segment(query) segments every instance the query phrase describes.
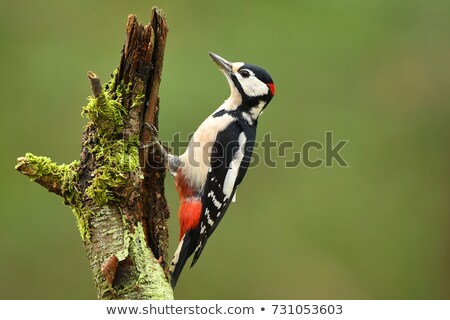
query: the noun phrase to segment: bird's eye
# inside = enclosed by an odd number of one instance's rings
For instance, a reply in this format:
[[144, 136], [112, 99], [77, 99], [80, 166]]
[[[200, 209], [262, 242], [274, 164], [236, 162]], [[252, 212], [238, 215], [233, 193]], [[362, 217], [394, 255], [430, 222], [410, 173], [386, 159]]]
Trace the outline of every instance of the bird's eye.
[[239, 72], [242, 77], [247, 78], [250, 76], [250, 72], [248, 70], [242, 69], [244, 70], [240, 70]]

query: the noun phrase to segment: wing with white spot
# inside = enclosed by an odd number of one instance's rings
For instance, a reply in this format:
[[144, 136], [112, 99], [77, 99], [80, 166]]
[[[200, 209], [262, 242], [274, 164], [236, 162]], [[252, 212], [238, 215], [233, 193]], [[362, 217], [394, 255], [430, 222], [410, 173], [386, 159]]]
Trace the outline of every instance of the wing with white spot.
[[247, 170], [251, 159], [254, 143], [256, 128], [247, 126], [241, 122], [235, 122], [231, 125], [234, 127], [218, 133], [216, 141], [212, 149], [211, 156], [211, 166], [209, 170], [202, 198], [203, 205], [202, 210], [199, 241], [194, 256], [191, 267], [196, 263], [208, 239], [220, 222], [233, 198], [237, 188], [241, 182]]

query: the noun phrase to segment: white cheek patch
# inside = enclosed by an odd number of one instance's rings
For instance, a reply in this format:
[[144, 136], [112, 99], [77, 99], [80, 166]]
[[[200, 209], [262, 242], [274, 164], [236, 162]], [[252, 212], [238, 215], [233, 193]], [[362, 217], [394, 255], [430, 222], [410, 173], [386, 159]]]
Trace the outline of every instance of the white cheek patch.
[[242, 76], [238, 75], [239, 81], [246, 95], [252, 97], [267, 95], [269, 92], [269, 87], [263, 82], [259, 80], [256, 76], [252, 75], [251, 76], [247, 78], [243, 78]]

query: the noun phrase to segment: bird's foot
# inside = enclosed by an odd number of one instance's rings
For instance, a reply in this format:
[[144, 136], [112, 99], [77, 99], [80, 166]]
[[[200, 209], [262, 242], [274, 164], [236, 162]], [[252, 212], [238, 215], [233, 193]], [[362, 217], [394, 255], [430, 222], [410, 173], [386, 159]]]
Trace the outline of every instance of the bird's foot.
[[168, 151], [168, 147], [164, 146], [158, 138], [158, 129], [152, 124], [145, 122], [144, 125], [145, 129], [147, 129], [150, 133], [151, 137], [151, 141], [148, 143], [139, 147], [142, 149], [147, 149], [148, 154], [152, 154], [159, 153], [161, 156], [162, 160], [166, 166], [167, 167], [168, 158], [169, 154]]

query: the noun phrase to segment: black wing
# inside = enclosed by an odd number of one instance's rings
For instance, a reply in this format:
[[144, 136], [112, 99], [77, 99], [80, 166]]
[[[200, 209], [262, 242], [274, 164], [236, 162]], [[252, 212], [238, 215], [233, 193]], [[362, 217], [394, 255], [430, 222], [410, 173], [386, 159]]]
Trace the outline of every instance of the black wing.
[[191, 267], [196, 263], [201, 254], [208, 239], [216, 228], [226, 212], [231, 201], [246, 172], [251, 160], [256, 132], [256, 125], [250, 127], [245, 121], [235, 121], [226, 130], [218, 133], [216, 141], [211, 152], [211, 166], [208, 173], [207, 178], [202, 197], [202, 201], [203, 205], [202, 210], [199, 237]]

